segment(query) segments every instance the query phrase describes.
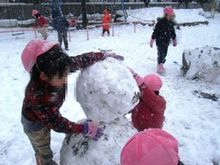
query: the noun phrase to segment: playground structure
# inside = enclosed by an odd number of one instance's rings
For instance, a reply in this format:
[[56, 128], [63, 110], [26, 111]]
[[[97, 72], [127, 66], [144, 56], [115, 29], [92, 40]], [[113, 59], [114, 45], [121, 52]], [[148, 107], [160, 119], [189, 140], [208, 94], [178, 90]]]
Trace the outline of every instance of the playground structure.
[[[10, 32], [13, 36], [25, 34], [26, 31], [33, 31], [36, 38], [37, 36], [35, 28], [25, 28], [28, 27], [33, 27], [35, 23], [34, 18], [30, 19], [31, 13], [32, 8], [39, 10], [42, 14], [48, 18], [49, 22], [51, 22], [51, 14], [54, 10], [58, 10], [61, 14], [66, 15], [72, 15], [71, 17], [75, 18], [75, 25], [69, 29], [69, 40], [71, 40], [71, 35], [70, 31], [73, 31], [77, 29], [86, 29], [87, 39], [88, 41], [90, 38], [89, 31], [93, 28], [98, 28], [102, 26], [102, 14], [96, 13], [99, 9], [102, 13], [102, 11], [107, 8], [110, 12], [114, 20], [110, 24], [112, 32], [113, 37], [115, 33], [114, 31], [116, 26], [131, 24], [133, 25], [134, 32], [138, 31], [137, 30], [137, 24], [140, 24], [144, 26], [148, 25], [153, 27], [157, 21], [153, 20], [144, 20], [144, 19], [130, 14], [127, 10], [130, 10], [130, 6], [122, 0], [120, 2], [116, 2], [116, 0], [112, 3], [98, 3], [88, 3], [84, 0], [80, 1], [82, 2], [76, 4], [81, 6], [77, 9], [81, 11], [79, 16], [75, 17], [74, 12], [71, 7], [72, 3], [62, 3], [61, 0], [52, 0], [51, 4], [44, 4], [36, 6], [32, 6], [32, 4], [17, 3], [16, 6], [19, 6], [20, 10], [15, 8], [14, 4], [8, 3], [0, 4], [0, 25], [2, 20], [7, 22], [10, 28], [6, 30], [6, 29], [0, 30], [0, 33], [6, 33]], [[190, 22], [180, 23], [176, 26], [194, 26], [202, 24], [206, 25], [210, 22], [206, 21], [201, 21], [197, 22]], [[127, 18], [131, 17], [135, 18], [135, 21], [128, 21]], [[53, 27], [49, 27], [48, 30], [52, 32]], [[29, 12], [29, 16], [26, 16], [25, 12]], [[172, 5], [176, 3], [171, 3]]]

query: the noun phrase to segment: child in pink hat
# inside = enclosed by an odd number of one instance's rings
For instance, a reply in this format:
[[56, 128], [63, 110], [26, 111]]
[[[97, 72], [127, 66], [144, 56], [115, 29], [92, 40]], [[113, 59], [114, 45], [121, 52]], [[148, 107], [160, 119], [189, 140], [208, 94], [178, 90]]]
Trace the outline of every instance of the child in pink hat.
[[159, 20], [156, 25], [153, 33], [151, 37], [150, 46], [151, 47], [153, 47], [154, 41], [156, 40], [157, 49], [158, 53], [157, 64], [157, 71], [159, 74], [163, 74], [165, 72], [164, 63], [165, 63], [169, 45], [172, 38], [173, 44], [173, 46], [177, 46], [176, 34], [175, 32], [173, 19], [175, 15], [174, 11], [173, 11], [172, 7], [165, 7], [164, 10], [164, 17], [160, 19]]
[[158, 75], [154, 74], [150, 74], [146, 76], [143, 78], [136, 73], [132, 70], [130, 69], [133, 75], [133, 76], [137, 83], [141, 92], [138, 105], [131, 111], [132, 115], [131, 116], [133, 125], [138, 131], [142, 131], [149, 128], [158, 128], [162, 129], [165, 116], [164, 118], [164, 112], [166, 108], [166, 103], [165, 99], [161, 96], [160, 97], [159, 92], [162, 86], [162, 81]]
[[162, 130], [158, 129], [149, 129], [138, 133], [131, 138], [127, 143], [122, 150], [121, 155], [121, 160], [120, 158], [121, 165], [183, 165], [183, 163], [179, 160], [178, 151], [178, 142], [173, 136], [166, 132]]
[[[77, 124], [63, 117], [59, 111], [64, 101], [67, 88], [67, 77], [70, 71], [73, 72], [77, 70], [85, 68], [100, 60], [103, 60], [107, 55], [100, 53], [88, 53], [73, 57], [69, 57], [60, 47], [58, 43], [50, 42], [43, 40], [33, 40], [28, 43], [24, 49], [21, 57], [24, 68], [30, 75], [30, 80], [26, 88], [22, 109], [22, 122], [24, 129], [24, 131], [28, 137], [34, 149], [37, 162], [37, 165], [57, 165], [52, 159], [54, 157], [50, 147], [50, 134], [51, 130], [61, 133], [72, 134], [77, 134], [81, 133], [85, 136], [96, 140], [101, 136], [102, 132], [97, 123], [92, 121], [88, 120], [81, 124]], [[119, 58], [119, 56], [109, 54], [110, 57]]]

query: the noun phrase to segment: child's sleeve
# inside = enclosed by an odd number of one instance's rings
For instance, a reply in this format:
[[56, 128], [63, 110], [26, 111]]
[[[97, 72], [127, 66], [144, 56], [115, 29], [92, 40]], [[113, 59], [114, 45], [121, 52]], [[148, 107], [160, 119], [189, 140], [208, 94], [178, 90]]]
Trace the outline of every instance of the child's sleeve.
[[80, 69], [83, 69], [95, 63], [96, 62], [104, 59], [104, 54], [100, 52], [91, 52], [87, 53], [73, 57], [71, 57], [72, 61], [71, 67], [70, 68], [70, 72], [73, 72]]
[[37, 101], [34, 102], [37, 103], [34, 110], [35, 114], [43, 124], [44, 124], [51, 129], [57, 132], [60, 132], [68, 134], [78, 133], [82, 133], [83, 131], [83, 125], [81, 124], [77, 124], [73, 122], [72, 122], [65, 118], [60, 114], [59, 109], [56, 105], [56, 103], [52, 102], [53, 101], [46, 99], [52, 97], [50, 96], [46, 97], [44, 96], [37, 96]]
[[150, 88], [146, 87], [143, 92], [142, 97], [145, 103], [152, 109], [158, 112], [164, 111], [166, 107], [166, 103], [163, 97], [160, 96], [155, 94]]
[[174, 23], [171, 30], [171, 37], [174, 41], [176, 39], [176, 35], [174, 27]]
[[157, 23], [155, 27], [151, 38], [154, 40], [156, 39], [159, 33], [160, 27], [160, 21], [158, 22]]

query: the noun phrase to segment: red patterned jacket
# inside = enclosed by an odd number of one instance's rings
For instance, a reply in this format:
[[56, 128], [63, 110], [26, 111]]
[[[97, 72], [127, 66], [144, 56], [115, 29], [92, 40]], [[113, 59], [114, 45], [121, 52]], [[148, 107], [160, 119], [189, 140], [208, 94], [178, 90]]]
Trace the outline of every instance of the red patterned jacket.
[[[66, 86], [59, 88], [54, 87], [42, 80], [40, 80], [37, 82], [30, 81], [26, 87], [25, 96], [23, 103], [22, 112], [22, 116], [27, 123], [32, 123], [33, 127], [37, 123], [43, 126], [47, 126], [48, 128], [52, 129], [57, 132], [61, 132], [69, 134], [76, 133], [82, 133], [83, 129], [83, 126], [70, 121], [62, 116], [59, 111], [59, 110], [63, 103], [65, 99], [65, 95], [67, 88]], [[98, 61], [103, 59], [104, 57], [102, 53], [89, 53], [81, 55], [75, 57], [71, 57], [73, 61], [71, 71], [79, 70], [80, 69], [85, 68], [90, 65]]]

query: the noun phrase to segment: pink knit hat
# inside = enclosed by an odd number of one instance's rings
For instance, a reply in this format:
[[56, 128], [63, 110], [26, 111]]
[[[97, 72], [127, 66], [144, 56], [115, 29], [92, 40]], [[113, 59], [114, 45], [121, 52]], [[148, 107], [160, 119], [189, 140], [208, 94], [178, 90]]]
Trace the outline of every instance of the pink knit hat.
[[162, 80], [161, 79], [158, 75], [154, 74], [150, 74], [144, 77], [144, 82], [146, 85], [147, 86], [153, 91], [159, 91], [161, 88], [163, 84]]
[[121, 165], [177, 165], [179, 160], [178, 153], [178, 143], [176, 139], [172, 136], [166, 132], [160, 129], [149, 129], [138, 133], [131, 138], [124, 147], [121, 153]]
[[164, 14], [171, 15], [169, 16], [174, 16], [175, 15], [174, 11], [172, 7], [165, 7], [164, 10]]
[[36, 63], [37, 57], [45, 53], [51, 49], [53, 47], [59, 43], [55, 42], [49, 42], [45, 40], [32, 40], [27, 44], [22, 53], [21, 58], [23, 65], [26, 71], [30, 72], [35, 63]]
[[34, 16], [39, 13], [39, 11], [34, 9], [32, 11], [32, 16]]

